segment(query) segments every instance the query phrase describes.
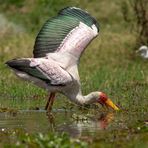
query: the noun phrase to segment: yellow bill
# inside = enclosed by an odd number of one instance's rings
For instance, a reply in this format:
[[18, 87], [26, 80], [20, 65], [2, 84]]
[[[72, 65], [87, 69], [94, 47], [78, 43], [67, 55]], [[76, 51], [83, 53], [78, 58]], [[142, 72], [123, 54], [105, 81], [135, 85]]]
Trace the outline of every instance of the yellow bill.
[[105, 103], [105, 105], [110, 107], [115, 110], [119, 110], [119, 108], [111, 101], [112, 100], [108, 98], [104, 103]]

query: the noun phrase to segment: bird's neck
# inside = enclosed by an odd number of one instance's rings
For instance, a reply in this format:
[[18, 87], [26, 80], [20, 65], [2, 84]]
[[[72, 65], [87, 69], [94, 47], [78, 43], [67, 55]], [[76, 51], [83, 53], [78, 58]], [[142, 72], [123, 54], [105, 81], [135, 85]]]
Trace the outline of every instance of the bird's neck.
[[97, 101], [99, 97], [99, 92], [90, 92], [92, 93], [87, 94], [89, 95], [83, 96], [81, 93], [77, 95], [75, 99], [73, 97], [72, 100], [76, 103], [82, 105], [87, 104], [91, 104], [97, 102]]

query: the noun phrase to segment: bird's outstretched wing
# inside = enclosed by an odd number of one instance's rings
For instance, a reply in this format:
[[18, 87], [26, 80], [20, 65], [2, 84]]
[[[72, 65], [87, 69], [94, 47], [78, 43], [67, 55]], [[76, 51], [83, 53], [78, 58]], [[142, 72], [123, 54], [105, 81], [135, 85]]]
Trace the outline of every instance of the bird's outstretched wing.
[[85, 11], [79, 8], [73, 7], [68, 7], [61, 10], [56, 17], [49, 19], [43, 26], [37, 36], [35, 42], [34, 49], [33, 53], [35, 58], [41, 57], [45, 57], [48, 53], [54, 52], [65, 51], [69, 51], [79, 48], [79, 50], [75, 52], [82, 52], [83, 50], [94, 37], [98, 34], [99, 30], [99, 26], [96, 20]]
[[30, 58], [25, 59], [25, 58], [23, 59], [16, 59], [8, 61], [6, 64], [10, 67], [16, 70], [27, 74], [33, 77], [41, 80], [45, 82], [50, 85], [54, 85], [56, 86], [61, 85], [63, 86], [72, 81], [72, 76], [66, 71], [57, 63], [54, 61], [41, 58]]

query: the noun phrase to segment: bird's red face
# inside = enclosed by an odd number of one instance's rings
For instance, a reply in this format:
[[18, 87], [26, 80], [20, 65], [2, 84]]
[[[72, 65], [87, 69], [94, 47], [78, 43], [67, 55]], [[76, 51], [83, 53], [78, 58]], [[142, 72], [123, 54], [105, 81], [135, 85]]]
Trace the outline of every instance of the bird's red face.
[[110, 107], [115, 110], [119, 110], [119, 108], [110, 100], [112, 99], [109, 99], [105, 93], [101, 92], [100, 91], [100, 96], [98, 102], [99, 103], [103, 106], [105, 105], [106, 107]]

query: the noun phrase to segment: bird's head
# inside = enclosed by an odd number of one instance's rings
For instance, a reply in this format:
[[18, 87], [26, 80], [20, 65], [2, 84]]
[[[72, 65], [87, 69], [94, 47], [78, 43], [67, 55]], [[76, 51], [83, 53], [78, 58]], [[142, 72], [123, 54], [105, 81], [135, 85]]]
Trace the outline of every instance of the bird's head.
[[136, 53], [140, 53], [141, 56], [145, 58], [148, 52], [148, 47], [146, 46], [141, 46], [136, 52]]
[[115, 110], [119, 110], [119, 108], [110, 100], [112, 99], [109, 99], [105, 93], [101, 92], [99, 92], [99, 97], [97, 101], [99, 103], [103, 106], [109, 107]]

